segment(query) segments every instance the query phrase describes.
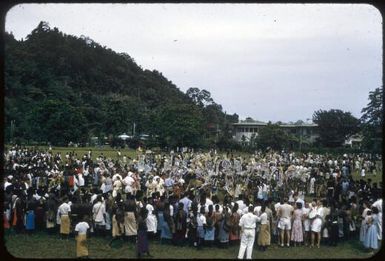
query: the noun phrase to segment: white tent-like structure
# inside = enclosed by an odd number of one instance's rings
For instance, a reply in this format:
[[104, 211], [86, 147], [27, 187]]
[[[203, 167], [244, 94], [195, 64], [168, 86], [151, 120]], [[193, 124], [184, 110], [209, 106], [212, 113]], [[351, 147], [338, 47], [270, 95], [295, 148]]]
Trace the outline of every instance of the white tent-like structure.
[[120, 139], [125, 140], [130, 138], [132, 137], [128, 135], [124, 133], [124, 134], [118, 136]]

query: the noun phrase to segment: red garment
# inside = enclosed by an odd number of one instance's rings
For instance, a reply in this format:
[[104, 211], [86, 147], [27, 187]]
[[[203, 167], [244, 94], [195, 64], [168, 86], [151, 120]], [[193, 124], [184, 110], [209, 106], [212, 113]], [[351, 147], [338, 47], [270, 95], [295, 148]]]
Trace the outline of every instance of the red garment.
[[3, 223], [4, 229], [9, 229], [10, 227], [10, 225], [6, 216], [6, 214], [3, 214]]
[[74, 185], [74, 176], [70, 176], [69, 179], [69, 187], [73, 187]]
[[16, 210], [15, 208], [13, 214], [13, 218], [12, 225], [15, 226], [16, 226], [17, 222], [17, 217]]

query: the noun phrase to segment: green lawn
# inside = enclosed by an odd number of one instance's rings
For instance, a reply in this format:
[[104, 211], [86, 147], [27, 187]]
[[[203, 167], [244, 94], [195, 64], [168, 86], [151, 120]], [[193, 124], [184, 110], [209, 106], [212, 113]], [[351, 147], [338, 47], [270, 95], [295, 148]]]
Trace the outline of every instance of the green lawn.
[[[30, 235], [9, 235], [5, 236], [5, 244], [6, 248], [11, 255], [20, 258], [76, 258], [76, 242], [72, 237], [68, 241], [59, 239], [59, 235], [48, 235], [42, 232]], [[315, 258], [319, 259], [350, 258], [368, 258], [374, 254], [365, 251], [357, 240], [340, 243], [337, 247], [321, 246], [320, 250], [316, 248], [302, 247], [281, 248], [276, 245], [270, 246], [265, 253], [257, 250], [256, 245], [253, 254], [253, 258], [264, 259], [282, 259], [291, 258], [296, 259]], [[226, 249], [222, 249], [214, 247], [198, 250], [191, 247], [178, 247], [170, 245], [161, 245], [155, 241], [150, 243], [150, 251], [154, 258], [160, 258], [167, 259], [171, 258], [188, 259], [200, 258], [211, 259], [236, 259], [240, 245], [232, 246]], [[111, 248], [107, 246], [108, 238], [92, 238], [88, 239], [89, 253], [90, 258], [135, 258], [135, 247], [133, 243], [125, 242]]]

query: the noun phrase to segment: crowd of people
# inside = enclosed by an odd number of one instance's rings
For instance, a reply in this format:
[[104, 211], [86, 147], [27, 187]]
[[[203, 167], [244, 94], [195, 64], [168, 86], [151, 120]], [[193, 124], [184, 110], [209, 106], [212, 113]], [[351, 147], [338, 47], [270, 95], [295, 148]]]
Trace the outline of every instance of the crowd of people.
[[[318, 248], [322, 245], [336, 246], [341, 240], [360, 240], [365, 248], [372, 251], [379, 248], [382, 237], [382, 182], [373, 182], [371, 178], [382, 174], [380, 165], [381, 155], [359, 154], [346, 154], [338, 156], [269, 151], [264, 153], [257, 151], [251, 155], [234, 156], [230, 153], [204, 152], [183, 148], [165, 153], [138, 150], [136, 158], [131, 158], [117, 151], [114, 159], [101, 155], [93, 155], [92, 149], [83, 155], [72, 152], [62, 154], [53, 152], [52, 147], [45, 150], [14, 146], [4, 150], [4, 229], [27, 234], [38, 230], [60, 235], [63, 240], [76, 233], [77, 257], [88, 256], [87, 236], [110, 236], [109, 246], [119, 239], [137, 245], [137, 256], [150, 255], [149, 242], [159, 240], [161, 244], [186, 245], [200, 249], [204, 247], [216, 247], [225, 248], [229, 245], [240, 245], [238, 258], [251, 258], [255, 241], [260, 251], [266, 251], [272, 243], [282, 247], [295, 247], [301, 245]], [[360, 178], [353, 179], [353, 172], [359, 172]]]

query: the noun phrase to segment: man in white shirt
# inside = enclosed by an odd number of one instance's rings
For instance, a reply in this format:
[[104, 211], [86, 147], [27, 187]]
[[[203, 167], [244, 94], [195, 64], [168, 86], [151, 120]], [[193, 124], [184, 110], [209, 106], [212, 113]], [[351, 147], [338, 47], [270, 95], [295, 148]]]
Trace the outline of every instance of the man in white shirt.
[[240, 247], [238, 255], [238, 259], [243, 259], [245, 251], [246, 251], [246, 258], [251, 260], [252, 256], [253, 246], [255, 239], [255, 234], [256, 222], [258, 221], [258, 217], [252, 213], [254, 209], [252, 205], [250, 205], [248, 211], [248, 213], [243, 215], [240, 220], [239, 223], [240, 228], [241, 226], [241, 240]]
[[281, 245], [283, 248], [285, 241], [284, 242], [285, 234], [285, 230], [286, 232], [287, 243], [286, 244], [289, 248], [290, 244], [290, 240], [291, 222], [291, 218], [294, 210], [293, 206], [289, 205], [287, 197], [284, 201], [285, 202], [284, 204], [279, 206], [278, 209], [278, 214], [279, 218], [278, 225], [281, 231]]
[[103, 201], [101, 196], [99, 195], [96, 200], [96, 202], [93, 207], [92, 211], [93, 215], [93, 219], [95, 226], [95, 234], [97, 235], [102, 234], [104, 233], [105, 223], [106, 213], [105, 204]]
[[76, 254], [78, 258], [83, 257], [87, 257], [88, 255], [88, 250], [86, 242], [87, 236], [87, 230], [90, 228], [87, 222], [81, 221], [75, 227], [75, 232], [78, 232], [78, 235], [76, 236], [77, 246], [76, 251], [77, 253]]
[[58, 210], [58, 214], [60, 218], [60, 233], [62, 236], [62, 238], [66, 236], [68, 241], [68, 237], [70, 232], [70, 218], [71, 208], [69, 203], [68, 202], [68, 198], [65, 198], [63, 203], [59, 206]]
[[183, 209], [186, 214], [190, 213], [189, 212], [189, 209], [191, 205], [192, 201], [189, 197], [190, 196], [192, 197], [192, 192], [191, 195], [187, 192], [185, 192], [183, 198], [179, 200], [179, 203], [183, 203]]

